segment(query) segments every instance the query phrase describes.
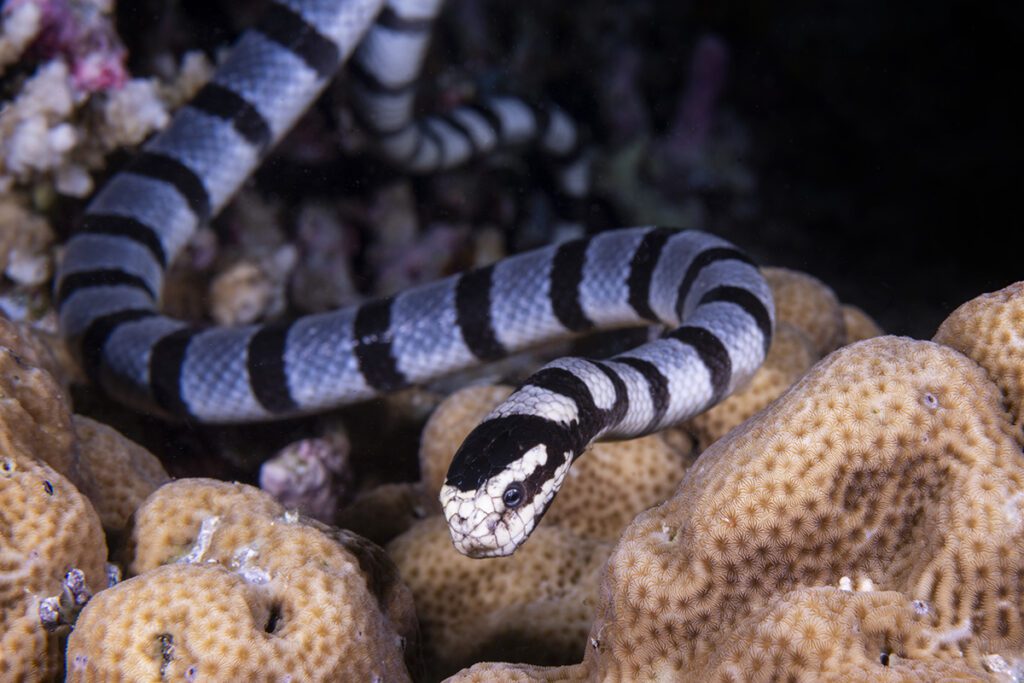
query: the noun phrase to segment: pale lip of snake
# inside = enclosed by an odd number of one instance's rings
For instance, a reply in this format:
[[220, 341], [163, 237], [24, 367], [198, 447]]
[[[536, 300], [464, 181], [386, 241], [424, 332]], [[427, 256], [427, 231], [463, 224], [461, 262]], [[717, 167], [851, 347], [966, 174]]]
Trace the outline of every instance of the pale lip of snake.
[[[450, 483], [443, 485], [439, 496], [455, 548], [462, 554], [475, 558], [501, 557], [510, 555], [527, 540], [551, 504], [565, 477], [573, 460], [571, 453], [564, 453], [560, 462], [552, 462], [554, 469], [540, 478], [529, 476], [541, 471], [548, 462], [548, 447], [542, 443], [528, 450], [518, 459], [474, 489], [462, 490]], [[510, 500], [508, 496], [514, 492], [516, 500]], [[509, 499], [514, 505], [505, 504]]]
[[462, 492], [448, 484], [441, 489], [440, 497], [454, 546], [460, 553], [473, 558], [501, 557], [511, 555], [527, 538], [535, 526], [535, 518], [524, 516], [510, 510], [488, 512], [487, 508], [495, 505], [493, 499], [485, 492], [476, 491]]

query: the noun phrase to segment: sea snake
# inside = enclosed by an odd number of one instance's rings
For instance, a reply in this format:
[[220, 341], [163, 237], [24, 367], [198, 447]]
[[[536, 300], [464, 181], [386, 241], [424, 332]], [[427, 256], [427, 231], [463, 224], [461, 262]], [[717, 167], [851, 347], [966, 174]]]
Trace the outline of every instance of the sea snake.
[[704, 233], [651, 227], [617, 230], [523, 254], [384, 299], [291, 321], [229, 328], [195, 326], [158, 313], [165, 270], [201, 223], [219, 210], [352, 53], [360, 116], [378, 136], [382, 155], [419, 173], [448, 167], [500, 146], [532, 142], [562, 162], [565, 191], [578, 193], [582, 186], [576, 127], [558, 107], [533, 107], [515, 98], [494, 98], [438, 116], [413, 119], [412, 89], [441, 0], [275, 0], [255, 27], [245, 32], [207, 85], [94, 196], [66, 250], [55, 288], [62, 333], [90, 377], [114, 397], [135, 408], [212, 423], [258, 421], [320, 410], [365, 399], [574, 333], [653, 321], [670, 330], [664, 337], [602, 362], [566, 357], [541, 368], [472, 432], [455, 456], [440, 496], [456, 548], [472, 556], [508, 555], [524, 541], [550, 503], [570, 465], [594, 439], [638, 436], [705, 410], [750, 378], [767, 354], [774, 318], [770, 289], [749, 259], [727, 242]]

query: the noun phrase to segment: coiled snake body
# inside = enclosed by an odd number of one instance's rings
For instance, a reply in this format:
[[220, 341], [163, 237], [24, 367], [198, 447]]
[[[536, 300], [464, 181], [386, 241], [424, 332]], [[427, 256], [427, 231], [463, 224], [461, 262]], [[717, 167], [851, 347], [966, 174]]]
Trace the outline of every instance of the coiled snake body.
[[257, 26], [244, 33], [211, 82], [95, 196], [67, 249], [56, 287], [62, 331], [90, 376], [114, 396], [134, 407], [216, 423], [254, 421], [325, 409], [418, 383], [546, 341], [593, 329], [657, 321], [671, 331], [664, 337], [602, 362], [563, 357], [534, 374], [470, 434], [455, 457], [440, 496], [456, 548], [473, 556], [508, 555], [524, 541], [550, 503], [574, 458], [596, 438], [625, 438], [646, 433], [705, 410], [748, 379], [764, 359], [772, 335], [773, 309], [769, 288], [749, 259], [729, 244], [708, 234], [655, 228], [626, 228], [520, 255], [381, 300], [289, 322], [229, 328], [198, 327], [159, 314], [158, 304], [165, 269], [198, 227], [225, 204], [258, 163], [265, 150], [284, 134], [353, 51], [358, 111], [378, 138], [380, 151], [392, 161], [418, 173], [448, 167], [499, 146], [532, 142], [560, 161], [565, 191], [581, 192], [576, 127], [558, 107], [534, 108], [515, 98], [495, 98], [439, 116], [412, 118], [412, 89], [440, 0], [277, 0]]

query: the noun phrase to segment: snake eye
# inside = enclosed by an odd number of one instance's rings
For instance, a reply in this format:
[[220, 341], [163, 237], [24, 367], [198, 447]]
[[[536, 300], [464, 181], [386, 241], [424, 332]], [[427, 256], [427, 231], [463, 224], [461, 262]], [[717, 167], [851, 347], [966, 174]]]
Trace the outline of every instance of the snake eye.
[[507, 487], [502, 495], [502, 499], [507, 509], [515, 509], [523, 503], [525, 496], [525, 490], [521, 482], [513, 482]]

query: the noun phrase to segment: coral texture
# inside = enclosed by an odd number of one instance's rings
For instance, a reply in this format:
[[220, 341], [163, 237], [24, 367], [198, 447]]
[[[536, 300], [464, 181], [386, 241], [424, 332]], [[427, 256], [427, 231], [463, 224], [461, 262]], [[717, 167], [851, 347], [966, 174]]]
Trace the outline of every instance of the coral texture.
[[90, 482], [90, 498], [107, 532], [118, 532], [124, 529], [129, 518], [146, 498], [170, 478], [158, 459], [146, 449], [123, 436], [112, 428], [85, 416], [73, 415], [73, 422], [79, 453], [79, 464], [82, 476]]
[[0, 347], [6, 347], [27, 364], [47, 371], [61, 386], [66, 391], [72, 378], [77, 378], [77, 372], [71, 368], [70, 357], [66, 356], [63, 344], [53, 336], [46, 334], [23, 323], [17, 323], [0, 316]]
[[[72, 567], [82, 571], [92, 592], [106, 586], [106, 545], [99, 519], [89, 503], [68, 480], [50, 467], [29, 457], [25, 451], [9, 442], [0, 447], [0, 680], [50, 680], [58, 674], [62, 666], [61, 634], [45, 632], [40, 619], [40, 600], [60, 594], [63, 577]], [[0, 427], [4, 427], [4, 417], [0, 414]]]
[[1002, 392], [1017, 424], [1022, 423], [1022, 401], [1024, 397], [1024, 282], [1019, 282], [998, 291], [980, 296], [958, 307], [940, 326], [933, 340], [950, 346], [970, 357], [983, 367]]
[[309, 680], [409, 680], [404, 658], [406, 641], [417, 636], [410, 595], [382, 551], [362, 539], [286, 513], [269, 495], [249, 486], [199, 479], [182, 479], [159, 488], [138, 511], [132, 533], [134, 552], [130, 565], [137, 576], [95, 596], [82, 613], [68, 644], [68, 680]]
[[772, 289], [776, 310], [776, 321], [792, 323], [807, 335], [818, 356], [821, 357], [842, 345], [846, 337], [843, 314], [839, 301], [831, 288], [815, 277], [799, 271], [778, 267], [762, 267], [762, 272]]
[[880, 327], [868, 314], [859, 307], [849, 304], [842, 304], [841, 307], [846, 333], [844, 344], [848, 344], [870, 338], [883, 335], [884, 331]]
[[426, 519], [389, 544], [387, 550], [394, 559], [405, 582], [411, 587], [423, 632], [425, 657], [434, 676], [447, 674], [480, 659], [494, 656], [517, 657], [540, 663], [565, 663], [579, 658], [590, 626], [600, 573], [611, 544], [585, 539], [557, 525], [543, 525], [536, 530], [530, 541], [510, 557], [484, 562], [463, 556], [454, 550], [444, 518], [437, 514]]
[[2, 196], [0, 200], [0, 272], [17, 284], [29, 286], [36, 286], [45, 283], [52, 274], [52, 262], [49, 251], [55, 238], [53, 231], [48, 222], [11, 196]]
[[[712, 445], [689, 472], [674, 498], [640, 516], [627, 528], [609, 560], [584, 662], [570, 674], [595, 680], [738, 680], [728, 659], [762, 667], [766, 681], [776, 669], [774, 657], [791, 658], [785, 678], [832, 676], [839, 680], [934, 680], [939, 674], [964, 678], [966, 667], [981, 676], [986, 655], [1018, 652], [1024, 643], [1020, 567], [1024, 561], [1024, 469], [1020, 434], [1005, 410], [1003, 395], [974, 362], [946, 346], [903, 338], [879, 337], [844, 347], [823, 360], [774, 404]], [[784, 595], [797, 589], [839, 585], [853, 580], [873, 591], [899, 591], [887, 607], [887, 592], [853, 600], [830, 591]], [[856, 644], [836, 629], [853, 619], [860, 623], [863, 654], [841, 655], [844, 644]], [[521, 668], [525, 680], [550, 680], [557, 672], [534, 675]], [[764, 638], [781, 638], [774, 647]], [[757, 659], [758, 649], [772, 656]]]
[[845, 681], [928, 682], [980, 681], [988, 680], [964, 662], [945, 661], [931, 656], [933, 648], [947, 636], [934, 628], [934, 614], [897, 591], [852, 592], [833, 587], [802, 587], [778, 597], [737, 624], [728, 643], [713, 654], [708, 666], [708, 680], [726, 682], [742, 680], [785, 680], [793, 671], [822, 672], [821, 680]]
[[[0, 345], [0, 453], [21, 453], [46, 463], [77, 484], [81, 484], [74, 447], [71, 417], [66, 394], [47, 371], [35, 366], [9, 347]], [[17, 347], [24, 349], [22, 340], [12, 342]], [[0, 329], [10, 330], [6, 321]]]

